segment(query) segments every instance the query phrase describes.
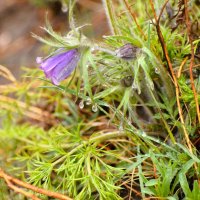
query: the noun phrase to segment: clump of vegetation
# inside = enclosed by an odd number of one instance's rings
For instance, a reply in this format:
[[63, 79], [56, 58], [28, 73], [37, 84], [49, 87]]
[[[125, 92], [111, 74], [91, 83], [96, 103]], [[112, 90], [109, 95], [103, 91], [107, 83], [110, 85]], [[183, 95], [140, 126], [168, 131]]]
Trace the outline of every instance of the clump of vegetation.
[[[111, 35], [102, 36], [102, 41], [91, 41], [84, 33], [84, 25], [77, 28], [74, 18], [75, 1], [65, 1], [65, 6], [68, 5], [69, 19], [71, 30], [65, 35], [61, 35], [53, 31], [48, 21], [44, 30], [50, 35], [46, 39], [33, 35], [49, 48], [50, 53], [48, 57], [40, 61], [43, 65], [48, 64], [48, 70], [43, 66], [47, 79], [40, 69], [26, 70], [24, 78], [17, 82], [7, 69], [1, 66], [2, 74], [13, 83], [1, 87], [0, 103], [1, 109], [0, 150], [1, 154], [0, 167], [1, 186], [0, 190], [2, 199], [24, 199], [28, 197], [34, 199], [47, 199], [52, 197], [59, 199], [111, 199], [167, 199], [171, 200], [182, 199], [200, 199], [199, 179], [200, 165], [199, 153], [200, 137], [200, 113], [199, 109], [200, 99], [200, 65], [199, 10], [198, 1], [149, 1], [145, 3], [137, 0], [131, 7], [131, 1], [123, 0], [116, 1], [102, 0], [111, 30]], [[74, 69], [67, 72], [59, 65], [63, 62], [58, 55], [64, 52], [71, 52], [75, 49], [79, 59], [73, 62], [74, 56], [68, 57], [70, 61], [64, 64]], [[52, 69], [60, 69], [62, 73], [55, 73]], [[66, 75], [64, 82], [60, 75]], [[59, 82], [55, 82], [53, 78], [58, 78]]]

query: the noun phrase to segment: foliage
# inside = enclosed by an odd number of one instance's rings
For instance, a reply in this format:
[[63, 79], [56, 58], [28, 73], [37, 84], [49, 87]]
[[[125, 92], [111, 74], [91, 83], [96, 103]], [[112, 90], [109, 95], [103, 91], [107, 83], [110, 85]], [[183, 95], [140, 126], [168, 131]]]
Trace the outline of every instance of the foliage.
[[[55, 32], [48, 21], [44, 29], [50, 37], [42, 38], [33, 34], [33, 36], [49, 47], [51, 57], [60, 47], [67, 50], [78, 48], [81, 52], [81, 60], [73, 75], [58, 86], [53, 85], [38, 69], [31, 70], [25, 69], [24, 78], [19, 81], [11, 79], [11, 75], [2, 67], [1, 71], [7, 72], [3, 75], [13, 83], [1, 87], [0, 102], [1, 113], [0, 146], [0, 167], [7, 170], [7, 172], [24, 181], [42, 188], [62, 193], [76, 199], [145, 199], [152, 198], [173, 200], [178, 199], [199, 199], [199, 172], [200, 168], [199, 149], [199, 126], [197, 106], [200, 102], [199, 93], [200, 89], [199, 68], [199, 61], [198, 57], [194, 59], [194, 69], [192, 73], [197, 94], [197, 99], [191, 84], [190, 59], [192, 55], [188, 36], [185, 27], [177, 24], [176, 28], [172, 27], [176, 21], [176, 17], [169, 19], [169, 11], [174, 12], [181, 3], [168, 4], [166, 10], [161, 16], [160, 27], [178, 85], [176, 87], [155, 27], [152, 9], [139, 1], [134, 4], [134, 9], [126, 0], [120, 0], [114, 5], [111, 0], [103, 0], [112, 35], [104, 36], [101, 43], [92, 41], [83, 34], [84, 26], [76, 27], [73, 13], [74, 1], [67, 1], [69, 8], [69, 19], [71, 30], [65, 35], [61, 35]], [[126, 43], [132, 44], [138, 51], [134, 58], [129, 60], [118, 57], [116, 53]], [[23, 195], [15, 193], [7, 188], [5, 183], [0, 179], [0, 194], [5, 196], [1, 198], [24, 199]], [[164, 1], [157, 1], [154, 5], [155, 13], [160, 13]], [[199, 18], [198, 12], [190, 12], [190, 19], [192, 23]], [[189, 8], [195, 10], [199, 9], [193, 1]], [[197, 47], [199, 40], [194, 38], [194, 43]], [[39, 197], [43, 199], [48, 199], [44, 196]], [[135, 13], [138, 9], [137, 19]]]

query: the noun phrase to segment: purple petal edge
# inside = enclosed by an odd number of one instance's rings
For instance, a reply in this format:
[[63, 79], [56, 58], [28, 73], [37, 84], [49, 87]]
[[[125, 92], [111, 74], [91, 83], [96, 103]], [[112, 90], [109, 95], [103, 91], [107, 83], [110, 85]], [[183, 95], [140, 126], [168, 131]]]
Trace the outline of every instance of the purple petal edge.
[[59, 54], [54, 55], [44, 60], [43, 61], [41, 57], [36, 58], [36, 62], [40, 64], [40, 70], [41, 68], [44, 72], [47, 78], [51, 79], [52, 83], [56, 85], [59, 85], [60, 81], [61, 81], [65, 79], [70, 75], [77, 65], [80, 58], [80, 53], [79, 55], [78, 49], [73, 49], [66, 52], [63, 52]]
[[57, 67], [52, 70], [52, 75], [51, 79], [53, 83], [53, 84], [58, 85], [60, 82], [68, 77], [69, 77], [76, 67], [80, 58], [80, 56], [77, 51], [77, 54], [75, 55], [74, 56], [70, 61], [71, 62], [65, 63], [60, 63]]

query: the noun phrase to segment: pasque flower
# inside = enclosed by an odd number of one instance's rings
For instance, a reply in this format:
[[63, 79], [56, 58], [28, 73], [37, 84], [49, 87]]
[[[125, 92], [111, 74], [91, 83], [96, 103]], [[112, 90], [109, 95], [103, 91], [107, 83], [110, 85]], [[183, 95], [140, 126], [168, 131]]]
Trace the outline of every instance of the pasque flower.
[[73, 71], [77, 65], [80, 58], [80, 54], [78, 51], [78, 49], [73, 49], [68, 51], [59, 53], [52, 56], [48, 58], [43, 60], [39, 57], [36, 60], [37, 63], [40, 64], [40, 70], [41, 68], [44, 72], [47, 78], [51, 79], [52, 83], [56, 85], [59, 85], [60, 82], [68, 77]]
[[129, 60], [133, 59], [137, 57], [137, 55], [141, 50], [140, 48], [132, 45], [133, 44], [128, 43], [119, 48], [115, 51], [117, 57], [127, 60]]

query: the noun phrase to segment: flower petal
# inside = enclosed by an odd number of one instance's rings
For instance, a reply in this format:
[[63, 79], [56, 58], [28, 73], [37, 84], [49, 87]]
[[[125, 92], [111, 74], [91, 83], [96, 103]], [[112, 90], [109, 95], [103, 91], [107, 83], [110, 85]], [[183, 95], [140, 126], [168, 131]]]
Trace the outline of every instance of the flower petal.
[[66, 62], [66, 58], [64, 56], [62, 59], [60, 58], [61, 59], [54, 62], [50, 63], [52, 64], [48, 66], [48, 68], [43, 69], [44, 72], [47, 78], [51, 78], [52, 74], [52, 73], [54, 69], [55, 68], [59, 65], [64, 62], [65, 63]]
[[49, 71], [53, 69], [56, 65], [64, 60], [69, 53], [71, 51], [66, 51], [68, 52], [65, 52], [58, 54], [52, 56], [48, 58], [41, 63], [40, 68], [45, 71]]
[[37, 57], [36, 60], [37, 64], [39, 64], [43, 63], [43, 58], [41, 57]]
[[53, 83], [53, 84], [58, 85], [60, 81], [64, 80], [65, 79], [69, 76], [70, 76], [70, 75], [77, 65], [78, 62], [80, 58], [80, 55], [76, 49], [76, 52], [73, 53], [75, 54], [64, 61], [58, 64], [51, 72], [51, 79]]
[[[36, 58], [37, 62], [41, 64], [40, 67], [44, 72], [47, 78], [49, 78], [52, 80], [53, 84], [58, 85], [60, 81], [61, 81], [68, 77], [72, 72], [75, 68], [80, 58], [80, 53], [79, 55], [78, 49], [73, 49], [66, 52], [63, 52], [63, 49], [59, 49], [57, 52], [56, 50], [57, 54], [50, 57], [45, 60], [41, 61], [43, 60], [40, 58]], [[61, 52], [62, 50], [62, 53], [57, 53], [60, 52]]]

